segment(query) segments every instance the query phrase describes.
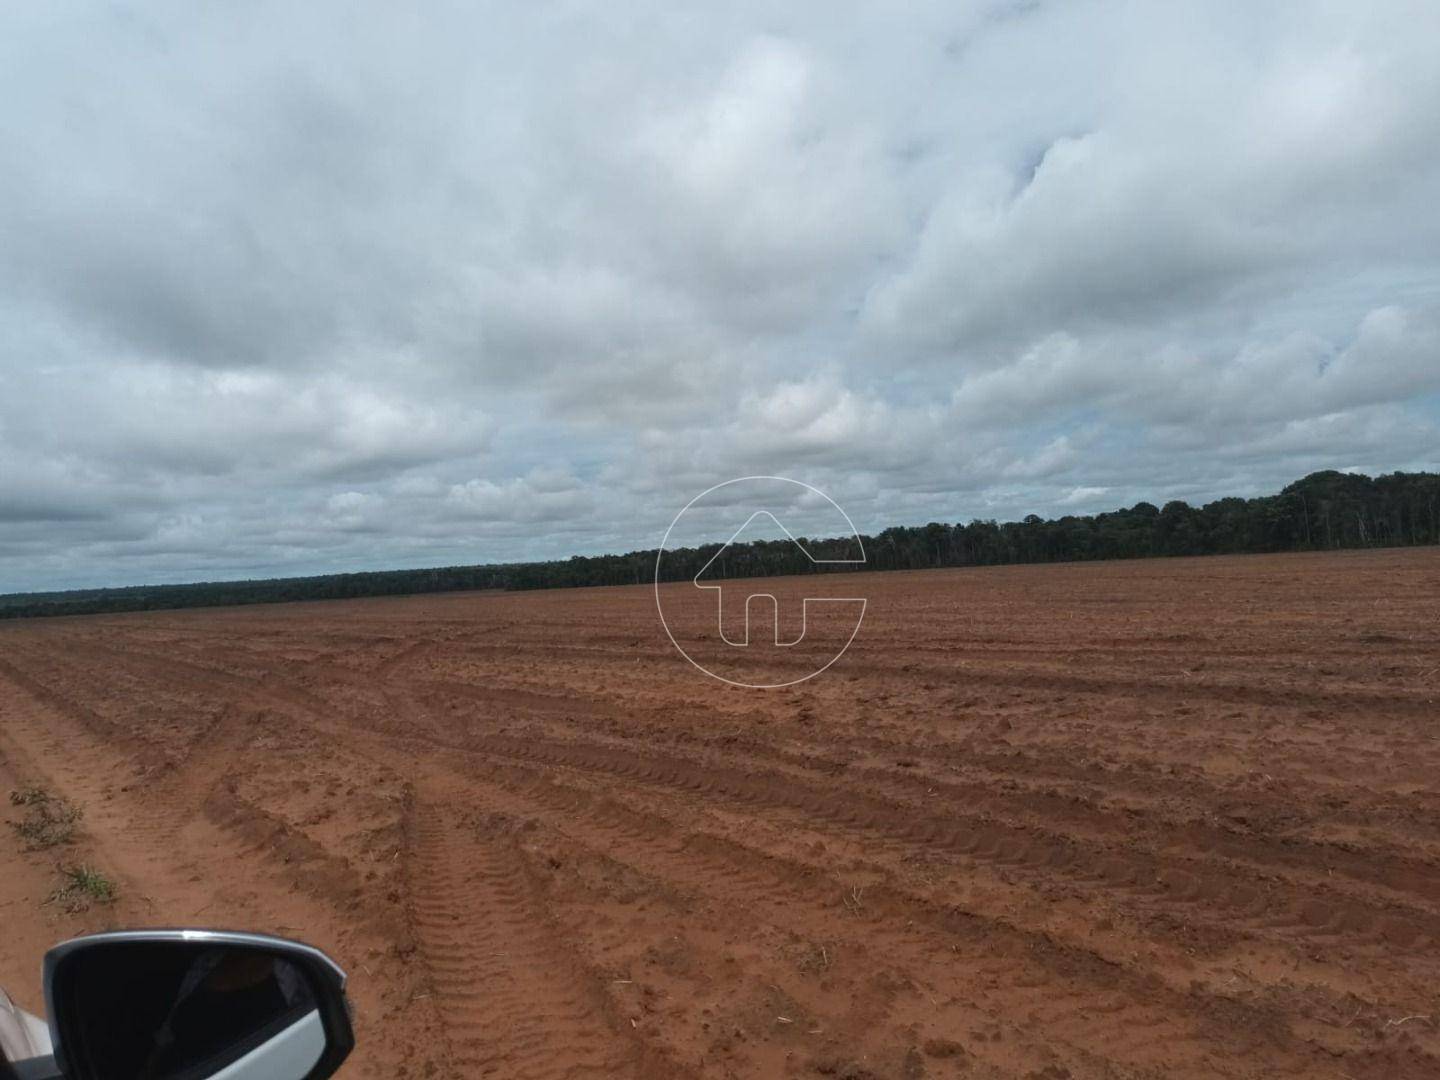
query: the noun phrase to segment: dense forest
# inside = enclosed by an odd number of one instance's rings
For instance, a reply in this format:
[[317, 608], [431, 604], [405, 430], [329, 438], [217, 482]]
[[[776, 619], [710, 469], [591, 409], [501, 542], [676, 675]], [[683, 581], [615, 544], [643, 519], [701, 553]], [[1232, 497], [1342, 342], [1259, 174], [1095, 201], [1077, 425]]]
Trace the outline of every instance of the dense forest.
[[[729, 548], [710, 571], [713, 577], [769, 576], [800, 573], [906, 569], [1230, 553], [1253, 553], [1440, 544], [1440, 473], [1398, 473], [1375, 477], [1324, 470], [1291, 484], [1276, 495], [1250, 499], [1227, 497], [1196, 508], [1177, 500], [1158, 507], [1146, 501], [1114, 512], [1046, 520], [1032, 514], [1019, 522], [980, 521], [893, 527], [863, 539], [867, 561], [862, 567], [817, 567], [789, 541], [758, 541]], [[621, 554], [538, 562], [338, 574], [313, 577], [113, 588], [0, 596], [0, 618], [110, 612], [490, 589], [527, 589], [644, 583], [653, 579], [657, 551], [652, 549]], [[721, 548], [717, 544], [666, 553], [665, 580], [693, 578]], [[815, 558], [854, 558], [854, 538], [803, 540]]]

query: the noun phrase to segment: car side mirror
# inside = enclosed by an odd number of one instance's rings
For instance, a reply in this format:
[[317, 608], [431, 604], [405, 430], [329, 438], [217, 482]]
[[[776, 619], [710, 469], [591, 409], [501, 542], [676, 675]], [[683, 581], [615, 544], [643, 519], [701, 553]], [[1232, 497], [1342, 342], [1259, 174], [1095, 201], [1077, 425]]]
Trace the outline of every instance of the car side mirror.
[[352, 1048], [354, 1039], [344, 995], [345, 975], [325, 954], [310, 946], [265, 935], [219, 931], [139, 930], [104, 933], [74, 939], [50, 949], [44, 960], [44, 989], [56, 1063], [63, 1076], [75, 1080], [319, 1080], [333, 1074]]

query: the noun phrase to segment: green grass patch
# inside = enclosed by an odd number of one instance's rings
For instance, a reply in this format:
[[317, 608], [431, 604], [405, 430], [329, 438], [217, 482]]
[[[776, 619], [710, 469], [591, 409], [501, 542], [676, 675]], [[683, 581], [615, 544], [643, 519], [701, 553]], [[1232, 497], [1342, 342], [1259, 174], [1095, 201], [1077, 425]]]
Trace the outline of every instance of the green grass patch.
[[86, 863], [60, 869], [65, 881], [48, 897], [48, 902], [62, 904], [69, 913], [87, 910], [92, 903], [110, 903], [115, 899], [117, 891], [113, 882], [98, 870]]

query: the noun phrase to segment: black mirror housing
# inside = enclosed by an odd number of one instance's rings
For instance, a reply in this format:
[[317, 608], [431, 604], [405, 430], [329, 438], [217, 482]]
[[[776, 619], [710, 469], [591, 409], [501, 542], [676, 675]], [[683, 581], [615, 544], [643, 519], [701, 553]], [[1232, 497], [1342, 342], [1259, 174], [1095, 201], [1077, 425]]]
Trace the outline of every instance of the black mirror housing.
[[214, 930], [131, 930], [84, 936], [53, 947], [44, 960], [44, 990], [57, 1067], [70, 1080], [247, 1080], [263, 1076], [273, 1080], [321, 1080], [332, 1075], [353, 1048], [354, 1038], [344, 992], [345, 974], [326, 954], [308, 945], [268, 935]]

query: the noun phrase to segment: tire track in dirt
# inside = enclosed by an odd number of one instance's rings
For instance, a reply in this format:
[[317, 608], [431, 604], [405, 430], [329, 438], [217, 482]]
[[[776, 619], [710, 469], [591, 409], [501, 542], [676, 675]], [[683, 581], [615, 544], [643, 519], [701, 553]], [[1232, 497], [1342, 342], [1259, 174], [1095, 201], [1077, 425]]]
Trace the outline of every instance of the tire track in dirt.
[[[281, 693], [281, 701], [295, 701], [294, 694]], [[315, 699], [307, 695], [308, 696], [302, 696], [301, 699], [302, 706], [310, 706], [311, 701]], [[415, 740], [419, 733], [412, 729], [409, 736], [412, 736], [412, 742]], [[118, 661], [125, 659], [117, 654], [112, 654], [112, 658]], [[460, 805], [464, 804], [464, 798], [460, 798], [456, 799], [456, 805]], [[726, 874], [734, 874], [734, 869], [733, 865], [727, 869]], [[411, 888], [424, 888], [423, 884], [419, 883]], [[420, 745], [425, 746], [425, 740], [419, 739]], [[269, 688], [273, 691], [275, 690], [274, 684], [269, 684]], [[736, 899], [733, 893], [731, 899]], [[1044, 1058], [1037, 1058], [1037, 1060], [1044, 1060]], [[138, 660], [138, 658], [132, 658], [132, 660]]]
[[[1002, 846], [992, 848], [987, 845], [982, 844], [979, 850], [983, 854], [998, 857], [1002, 865], [1008, 865], [1005, 861], [1007, 854]], [[387, 691], [386, 698], [396, 698], [396, 691]], [[503, 700], [511, 701], [511, 693], [503, 693]], [[536, 704], [536, 701], [521, 698], [521, 703]], [[548, 703], [539, 703], [542, 704], [550, 704]], [[411, 733], [416, 735], [416, 732]]]
[[[1162, 866], [1162, 860], [1148, 855], [1141, 860], [1104, 854], [1068, 860], [1076, 844], [1073, 836], [1037, 840], [1032, 831], [969, 815], [953, 833], [968, 832], [969, 840], [952, 839], [943, 846], [988, 863], [1049, 872], [1061, 867], [1079, 875], [1080, 881], [1115, 890], [1129, 899], [1151, 885], [1149, 892], [1169, 901], [1185, 903], [1216, 899], [1206, 892], [1207, 882], [1186, 869]], [[1373, 938], [1377, 925], [1351, 907], [1341, 909], [1309, 897], [1278, 909], [1241, 885], [1241, 896], [1250, 902], [1243, 908], [1252, 929], [1291, 931], [1327, 936], [1350, 929]], [[915, 846], [898, 846], [892, 828], [898, 820], [913, 834], [917, 825], [892, 806], [875, 806], [873, 800], [859, 800], [871, 813], [857, 824], [867, 834], [865, 840], [900, 857]], [[559, 695], [532, 695], [505, 689], [498, 698], [514, 708], [546, 712], [562, 706]], [[774, 776], [757, 788], [752, 771], [737, 788], [734, 775], [718, 793], [730, 797], [740, 794], [753, 803], [765, 803], [764, 792], [779, 785]], [[298, 690], [280, 692], [285, 683], [270, 682], [266, 691], [313, 711], [320, 695]], [[834, 804], [813, 801], [797, 805], [792, 798], [786, 805], [807, 813], [828, 809], [828, 817], [834, 819]], [[1381, 925], [1382, 932], [1403, 937], [1409, 928], [1391, 921]], [[102, 649], [110, 658], [124, 660], [124, 650]], [[202, 665], [180, 665], [203, 677], [208, 673]], [[919, 837], [923, 848], [935, 846], [922, 827]], [[382, 689], [377, 692], [393, 702], [395, 691]], [[590, 747], [594, 767], [593, 753], [606, 753], [606, 748]], [[146, 662], [149, 658], [130, 655], [133, 661]], [[678, 776], [671, 761], [670, 781]]]
[[[1272, 840], [1214, 826], [1213, 811], [1177, 816], [1173, 809], [1178, 788], [1200, 807], [1212, 806], [1236, 795], [1166, 777], [1163, 796], [1116, 808], [1097, 807], [1096, 798], [1114, 799], [1113, 792], [1098, 785], [1110, 779], [1090, 777], [1083, 789], [1057, 789], [1053, 783], [1017, 784], [1014, 775], [992, 763], [980, 779], [916, 773], [913, 769], [848, 768], [839, 776], [833, 760], [817, 752], [809, 756], [767, 745], [737, 746], [732, 740], [721, 750], [707, 750], [707, 756], [754, 776], [753, 760], [764, 759], [768, 767], [785, 766], [806, 785], [825, 775], [827, 786], [855, 787], [868, 794], [922, 801], [945, 807], [955, 828], [1006, 829], [1012, 837], [1041, 838], [1051, 844], [1113, 844], [1117, 839], [1156, 868], [1170, 860], [1178, 844], [1198, 855], [1221, 871], [1270, 881], [1278, 871], [1292, 876], [1295, 889], [1329, 891], [1337, 872], [1370, 890], [1381, 889], [1400, 907], [1420, 901], [1421, 910], [1440, 919], [1440, 864], [1399, 850], [1315, 842], [1294, 836]], [[868, 740], [866, 750], [916, 765], [971, 764], [965, 752]], [[506, 689], [503, 700], [527, 713], [560, 711], [559, 698], [533, 699]], [[417, 681], [410, 686], [422, 696], [453, 691], [453, 685]], [[577, 740], [586, 734], [572, 716], [567, 724]], [[1017, 769], [1013, 753], [1005, 761]]]
[[[1130, 700], [1168, 702], [1175, 696], [1177, 688], [1173, 681], [1131, 674], [1119, 675], [1112, 679], [1072, 673], [1035, 665], [1006, 670], [988, 670], [958, 663], [938, 664], [909, 663], [905, 673], [915, 679], [943, 683], [961, 674], [968, 685], [1008, 691], [1036, 691], [1059, 696], [1122, 694]], [[1335, 708], [1362, 713], [1376, 709], [1420, 718], [1431, 715], [1433, 702], [1422, 691], [1403, 688], [1381, 692], [1335, 686], [1313, 689], [1302, 683], [1280, 690], [1240, 683], [1190, 682], [1184, 685], [1185, 696], [1208, 703], [1271, 708]], [[894, 664], [884, 657], [870, 657], [862, 647], [847, 651], [846, 672], [878, 679], [895, 676]], [[613, 661], [613, 653], [562, 641], [536, 642], [551, 656], [571, 659]], [[492, 655], [498, 659], [516, 654], [518, 646], [513, 643], [475, 643], [470, 647], [477, 653]], [[772, 661], [778, 670], [798, 670], [808, 666], [804, 660], [791, 660], [782, 656]]]
[[[525, 1077], [676, 1076], [681, 1072], [668, 1063], [656, 1071], [655, 1062], [609, 1037], [586, 987], [586, 974], [576, 971], [556, 948], [544, 944], [549, 927], [535, 916], [513, 842], [476, 843], [475, 830], [451, 820], [470, 803], [454, 794], [447, 810], [434, 803], [411, 809], [406, 822], [407, 846], [413, 851], [406, 874], [413, 919], [433, 988], [431, 997], [446, 1026], [449, 1068], [458, 1076], [492, 1073]], [[239, 796], [232, 782], [221, 776], [203, 803], [208, 817], [283, 861], [301, 888], [338, 906], [353, 906], [361, 891], [354, 870], [268, 812]], [[76, 651], [146, 670], [153, 680], [182, 684], [193, 677], [244, 691], [254, 699], [269, 701], [293, 719], [376, 760], [394, 748], [374, 741], [375, 731], [357, 740], [320, 710], [320, 698], [310, 691], [273, 678], [261, 686], [245, 676], [191, 661], [176, 661], [90, 642]], [[396, 697], [386, 686], [365, 684], [392, 706]], [[534, 975], [515, 983], [516, 965]], [[407, 723], [401, 727], [412, 740], [420, 733]]]
[[444, 1021], [450, 1065], [455, 1076], [495, 1075], [530, 1080], [639, 1076], [632, 1049], [607, 1023], [584, 976], [569, 963], [535, 905], [523, 863], [502, 821], [460, 823], [452, 801], [443, 806], [426, 795], [418, 797], [410, 830], [410, 899], [416, 931], [438, 1010]]
[[[1192, 990], [1179, 991], [1048, 938], [1001, 922], [913, 896], [889, 883], [857, 890], [825, 871], [692, 828], [681, 828], [650, 806], [643, 809], [539, 775], [523, 777], [504, 767], [478, 765], [471, 784], [497, 785], [525, 800], [532, 812], [575, 841], [706, 900], [706, 910], [717, 923], [728, 923], [736, 941], [753, 933], [757, 918], [795, 933], [820, 936], [862, 964], [901, 968], [933, 1002], [927, 1018], [938, 1035], [995, 1026], [1007, 1032], [1006, 1046], [972, 1046], [973, 1054], [1000, 1070], [1039, 1069], [1054, 1063], [1054, 1048], [1064, 1047], [1070, 1064], [1083, 1069], [1163, 1070], [1196, 1066], [1213, 1052], [1216, 1038], [1238, 1040], [1230, 1052], [1259, 1062], [1275, 1054], [1272, 1076], [1303, 1055], [1282, 1026], [1249, 1024], [1222, 1034], [1219, 1028], [1245, 1010], [1238, 1003]], [[1317, 1049], [1303, 1071], [1320, 1075], [1327, 1057]], [[949, 976], [935, 971], [938, 957], [944, 957]], [[1103, 1031], [1093, 1021], [1097, 1014], [1108, 1018]], [[1043, 1046], [1032, 1038], [1037, 1029], [1045, 1033]]]
[[[1012, 876], [1024, 860], [1024, 854], [1020, 851], [1007, 849], [1003, 841], [996, 841], [988, 845], [980, 844], [976, 851], [990, 863], [1001, 869], [1002, 877]], [[676, 794], [693, 795], [700, 792], [701, 798], [705, 798], [709, 787], [703, 782], [694, 778], [694, 773], [687, 773], [688, 782], [673, 786]], [[1355, 998], [1351, 995], [1351, 1011], [1346, 1012], [1346, 1017], [1353, 1017], [1360, 1011], [1364, 1011], [1370, 1014], [1385, 1011], [1383, 1006], [1373, 1001], [1369, 1002], [1364, 998]], [[1397, 1058], [1397, 1060], [1414, 1061], [1418, 1055], [1418, 1060], [1426, 1061], [1426, 1066], [1420, 1068], [1420, 1074], [1426, 1074], [1436, 1066], [1436, 1061], [1440, 1059], [1434, 1056], [1434, 1051], [1417, 1050], [1415, 1056]], [[1032, 949], [1036, 941], [1040, 942], [1043, 949], [1059, 949], [1064, 952], [1060, 947], [1062, 943], [1052, 939], [1043, 933], [1038, 939], [1033, 934], [1029, 938]], [[1063, 1028], [1063, 1024], [1056, 1014], [1047, 1019], [1048, 1030], [1054, 1032]], [[894, 838], [880, 836], [882, 837], [870, 837], [871, 841], [880, 840], [881, 844], [870, 843], [870, 854]], [[1084, 957], [1084, 962], [1088, 963], [1092, 960], [1100, 959], [1089, 954], [1084, 946], [1080, 946], [1080, 952], [1076, 954]], [[1103, 881], [1109, 887], [1122, 888], [1127, 883], [1123, 877], [1118, 881]], [[1318, 944], [1327, 938], [1317, 933], [1308, 933], [1305, 940], [1314, 940]], [[1218, 1004], [1212, 1005], [1211, 1011], [1217, 1010], [1222, 1012], [1229, 1007], [1223, 1000]], [[639, 762], [642, 753], [628, 752], [632, 762]], [[1272, 929], [1287, 929], [1292, 930], [1296, 928], [1287, 923], [1280, 923], [1278, 927], [1272, 927]], [[634, 767], [640, 771], [631, 774], [635, 776], [641, 776], [645, 771], [645, 765], [637, 765]], [[536, 766], [537, 762], [533, 755], [526, 755], [528, 765]], [[857, 820], [859, 825], [863, 825], [867, 818], [862, 814]], [[931, 844], [921, 844], [920, 851], [934, 846]], [[590, 775], [583, 769], [577, 771], [576, 775]], [[1347, 927], [1335, 927], [1336, 934], [1343, 931]], [[1263, 929], [1270, 924], [1262, 922], [1256, 925]], [[805, 828], [804, 822], [795, 822], [798, 827]], [[1307, 924], [1302, 928], [1309, 931], [1314, 929]], [[1424, 995], [1423, 983], [1417, 991]], [[1315, 953], [1315, 960], [1321, 959], [1319, 953]], [[1107, 965], [1113, 965], [1113, 960], [1106, 960]], [[868, 840], [862, 834], [861, 841]], [[906, 917], [913, 917], [913, 913], [908, 913]], [[1353, 939], [1346, 939], [1346, 943], [1351, 943]], [[1114, 978], [1112, 973], [1106, 978]], [[514, 751], [513, 746], [506, 748]], [[746, 811], [749, 812], [749, 806], [746, 806]], [[1020, 927], [1012, 927], [1012, 929], [1020, 929]], [[1328, 946], [1320, 946], [1320, 948], [1328, 948]], [[543, 762], [539, 768], [544, 768]], [[833, 823], [827, 822], [827, 827]], [[1337, 1012], [1332, 1007], [1331, 1012]], [[835, 830], [831, 829], [831, 836]], [[491, 746], [491, 752], [495, 749]], [[602, 787], [606, 785], [602, 781]], [[576, 810], [577, 814], [582, 811]], [[893, 846], [890, 851], [894, 851]]]
[[799, 814], [802, 821], [823, 821], [827, 828], [856, 834], [862, 842], [899, 856], [938, 848], [981, 861], [999, 862], [1020, 870], [1066, 875], [1088, 885], [1170, 903], [1194, 904], [1217, 909], [1216, 918], [1260, 932], [1271, 930], [1307, 937], [1341, 930], [1373, 942], [1386, 942], [1419, 950], [1440, 937], [1440, 914], [1414, 907], [1377, 907], [1371, 899], [1295, 886], [1283, 894], [1271, 882], [1251, 881], [1223, 866], [1165, 865], [1156, 858], [1122, 849], [1098, 850], [1070, 838], [1046, 836], [948, 810], [943, 820], [880, 801], [865, 793], [821, 791], [757, 770], [743, 773], [625, 748], [480, 735], [471, 744], [494, 755], [622, 778], [627, 782], [685, 790], [706, 798], [720, 798], [758, 812], [777, 810]]
[[[421, 1034], [426, 1026], [405, 989], [406, 974], [395, 958], [406, 951], [412, 934], [379, 904], [358, 902], [368, 888], [352, 864], [313, 842], [282, 817], [246, 799], [236, 788], [240, 724], [207, 731], [207, 752], [182, 761], [156, 756], [146, 743], [126, 737], [122, 726], [55, 690], [36, 697], [16, 682], [16, 692], [5, 693], [6, 673], [0, 670], [1, 744], [37, 767], [33, 770], [85, 807], [85, 830], [93, 831], [102, 856], [119, 877], [127, 908], [143, 916], [129, 925], [242, 927], [304, 938], [327, 949], [351, 971], [350, 992], [359, 1031], [368, 1036], [377, 1020], [396, 1012], [395, 999], [406, 1000], [406, 1023], [349, 1071], [388, 1077], [423, 1063], [428, 1055]], [[93, 686], [96, 681], [85, 677], [72, 685]], [[226, 853], [218, 866], [213, 863], [217, 850]]]
[[[1214, 1017], [1235, 1013], [1242, 1005], [1217, 996], [1201, 995], [1200, 1015], [1191, 1019], [1206, 1032], [1189, 1038], [1175, 1032], [1174, 1023], [1194, 1008], [1175, 1004], [1195, 997], [1195, 993], [1174, 995], [1152, 979], [1141, 975], [1128, 996], [1099, 986], [1116, 981], [1115, 965], [1012, 926], [967, 914], [957, 924], [955, 909], [937, 911], [914, 900], [889, 897], [885, 910], [906, 924], [929, 923], [952, 936], [961, 925], [966, 936], [1005, 939], [1010, 944], [998, 954], [988, 946], [975, 962], [988, 996], [1011, 997], [1000, 1013], [985, 1012], [989, 1022], [1020, 1009], [1032, 1024], [1042, 1024], [1051, 1044], [1068, 1031], [1091, 1031], [1097, 1010], [1136, 1035], [1134, 1041], [1109, 1033], [1100, 1051], [1080, 1043], [1070, 1048], [1078, 1060], [1093, 1064], [1126, 1060], [1126, 1053], [1152, 1057], [1155, 1045], [1186, 1047], [1190, 1041], [1212, 1044], [1225, 1027]], [[624, 851], [641, 872], [720, 901], [721, 910], [752, 910], [759, 902], [780, 913], [802, 912], [801, 919], [819, 920], [812, 900], [790, 890], [797, 879], [813, 884], [817, 871], [707, 835], [688, 832], [684, 848], [684, 873], [675, 873], [675, 861], [647, 862], [658, 841], [675, 831], [665, 817], [632, 810], [547, 779], [519, 789], [507, 780], [489, 776], [510, 791], [522, 791], [536, 803], [536, 791], [563, 792], [559, 803], [542, 798], [538, 802], [560, 813], [560, 821], [585, 822], [584, 832], [600, 829], [603, 837], [594, 849], [612, 858]], [[917, 956], [916, 968], [922, 968], [946, 947], [929, 940], [879, 935], [884, 956]], [[1016, 976], [1035, 955], [1057, 957], [1061, 971]], [[433, 749], [433, 744], [416, 738], [410, 751], [419, 760]], [[1285, 1041], [1275, 1030], [1265, 1030], [1260, 1041]], [[1083, 985], [1085, 972], [1100, 973], [1095, 986]], [[1054, 1054], [1041, 1054], [1036, 1060], [1051, 1061]], [[1247, 1045], [1245, 1054], [1257, 1053], [1253, 1045]]]

